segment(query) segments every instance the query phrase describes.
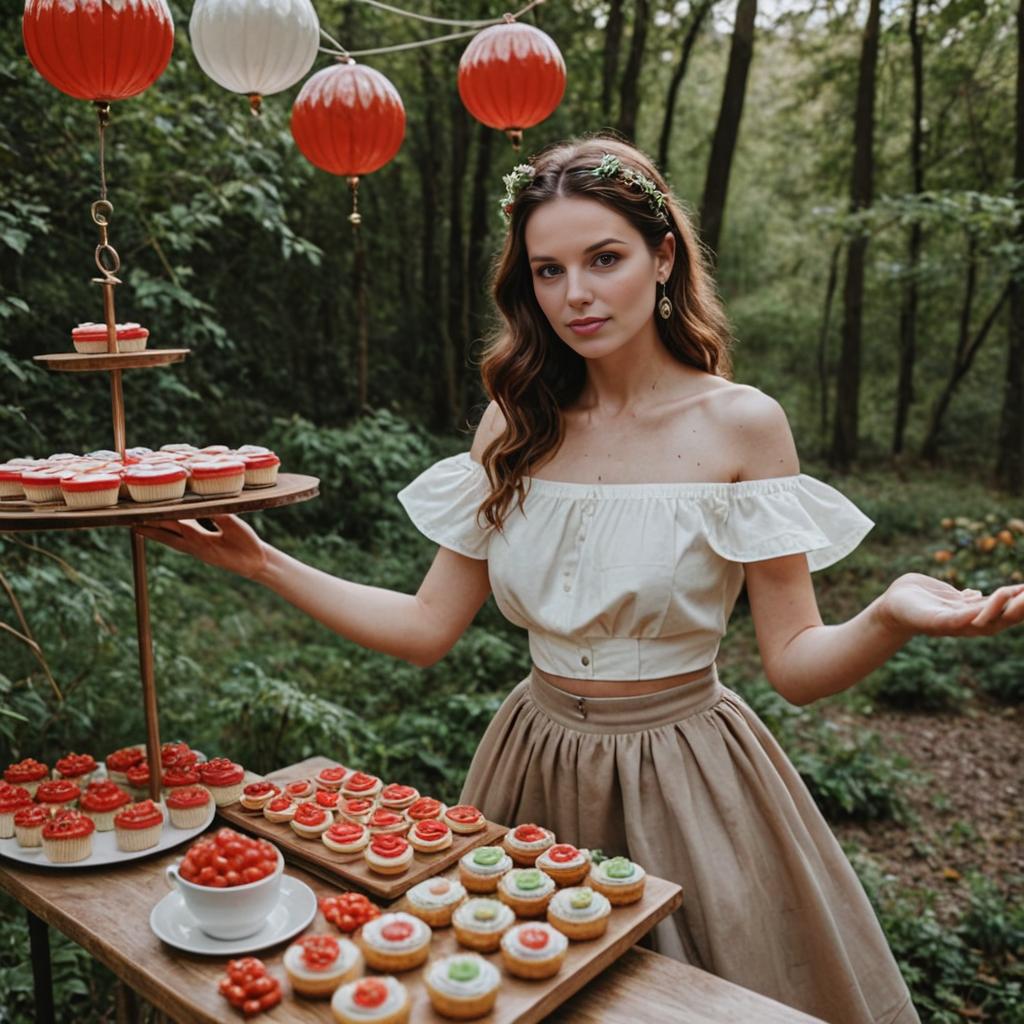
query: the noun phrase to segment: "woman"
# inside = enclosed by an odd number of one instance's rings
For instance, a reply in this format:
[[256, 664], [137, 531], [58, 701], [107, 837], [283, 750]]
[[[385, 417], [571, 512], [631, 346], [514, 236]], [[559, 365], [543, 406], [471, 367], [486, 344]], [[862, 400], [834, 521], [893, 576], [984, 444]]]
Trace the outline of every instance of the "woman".
[[822, 625], [808, 572], [838, 560], [860, 542], [872, 523], [833, 488], [802, 475], [785, 416], [775, 400], [729, 380], [727, 328], [686, 216], [646, 156], [617, 140], [599, 137], [551, 148], [506, 178], [509, 228], [493, 291], [505, 324], [482, 364], [490, 398], [470, 451], [433, 465], [398, 496], [420, 529], [441, 546], [415, 597], [332, 578], [268, 546], [237, 518], [220, 519], [214, 535], [191, 523], [165, 523], [144, 533], [262, 583], [351, 640], [425, 667], [444, 656], [492, 591], [503, 613], [529, 630], [533, 670], [504, 703], [473, 759], [462, 798], [498, 822], [538, 821], [567, 842], [629, 855], [650, 871], [683, 884], [684, 907], [655, 931], [656, 948], [831, 1022], [891, 1024], [917, 1021], [906, 987], [855, 875], [792, 766], [753, 711], [717, 681], [714, 660], [726, 622], [744, 580], [767, 676], [782, 696], [799, 705], [839, 692], [877, 668], [914, 634], [986, 636], [1024, 618], [1022, 587], [1002, 588], [987, 597], [914, 574], [903, 576], [849, 623]]

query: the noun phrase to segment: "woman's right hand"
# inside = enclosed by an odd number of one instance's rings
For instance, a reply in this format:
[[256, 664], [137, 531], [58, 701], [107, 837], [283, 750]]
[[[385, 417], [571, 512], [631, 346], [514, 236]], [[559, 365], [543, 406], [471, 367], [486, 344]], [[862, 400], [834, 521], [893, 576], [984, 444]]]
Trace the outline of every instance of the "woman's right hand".
[[164, 544], [176, 550], [196, 557], [208, 564], [231, 571], [249, 579], [256, 579], [267, 565], [267, 548], [252, 528], [235, 515], [213, 517], [214, 530], [205, 529], [195, 520], [180, 520], [158, 521], [134, 528], [141, 536]]

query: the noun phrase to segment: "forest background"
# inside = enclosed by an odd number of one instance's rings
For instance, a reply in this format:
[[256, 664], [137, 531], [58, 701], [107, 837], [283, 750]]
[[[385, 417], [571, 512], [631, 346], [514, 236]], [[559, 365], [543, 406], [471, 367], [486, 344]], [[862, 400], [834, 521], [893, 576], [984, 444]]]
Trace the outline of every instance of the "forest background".
[[[264, 536], [302, 558], [350, 578], [412, 592], [434, 553], [403, 516], [394, 493], [435, 459], [465, 448], [484, 403], [476, 367], [494, 323], [486, 289], [490, 262], [502, 239], [500, 176], [546, 142], [611, 127], [649, 150], [701, 224], [736, 337], [734, 378], [775, 396], [788, 411], [805, 469], [837, 485], [878, 522], [862, 549], [815, 579], [825, 621], [848, 618], [902, 571], [925, 571], [984, 590], [1021, 577], [1024, 307], [1019, 280], [1024, 133], [1021, 69], [1024, 23], [1016, 6], [984, 0], [778, 3], [645, 0], [549, 0], [526, 17], [555, 38], [568, 64], [567, 96], [552, 118], [527, 133], [523, 155], [464, 112], [454, 82], [461, 41], [366, 58], [398, 86], [408, 113], [407, 139], [395, 160], [360, 186], [369, 287], [369, 343], [362, 363], [352, 284], [354, 248], [345, 183], [313, 169], [297, 152], [287, 127], [291, 94], [266, 99], [261, 118], [201, 74], [188, 46], [188, 7], [171, 2], [178, 32], [170, 68], [143, 97], [114, 106], [107, 156], [113, 242], [123, 260], [118, 317], [149, 325], [153, 343], [191, 348], [184, 365], [125, 378], [129, 444], [271, 444], [289, 469], [322, 477], [322, 497], [302, 507], [251, 517]], [[1024, 641], [1015, 634], [969, 643], [917, 640], [860, 687], [807, 709], [787, 706], [764, 681], [748, 611], [741, 600], [722, 650], [722, 675], [757, 708], [788, 751], [855, 862], [926, 1021], [1024, 1021], [1024, 866], [1020, 810]], [[487, 720], [528, 666], [525, 638], [488, 605], [449, 657], [423, 671], [346, 644], [270, 596], [164, 551], [150, 552], [162, 733], [265, 771], [322, 752], [452, 799]], [[102, 318], [89, 207], [99, 191], [94, 111], [50, 88], [32, 69], [20, 44], [20, 4], [5, 0], [0, 50], [0, 417], [1, 457], [110, 446], [107, 380], [45, 373], [30, 357], [69, 348], [71, 325]], [[121, 531], [0, 537], [0, 761], [89, 749], [98, 756], [143, 736], [128, 547]], [[431, 27], [357, 2], [318, 0], [320, 22], [351, 51], [427, 38]], [[54, 955], [61, 1020], [98, 1020], [112, 1013], [112, 978], [79, 947], [59, 942]], [[17, 904], [0, 902], [0, 1021], [32, 1019], [26, 929]], [[417, 12], [465, 19], [502, 14], [483, 0], [407, 3]]]

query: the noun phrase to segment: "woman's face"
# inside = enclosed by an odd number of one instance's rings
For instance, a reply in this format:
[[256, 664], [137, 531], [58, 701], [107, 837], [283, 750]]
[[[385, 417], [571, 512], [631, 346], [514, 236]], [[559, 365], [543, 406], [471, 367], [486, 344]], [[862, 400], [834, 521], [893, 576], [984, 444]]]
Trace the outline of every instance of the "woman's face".
[[562, 197], [545, 202], [531, 214], [524, 233], [536, 299], [560, 339], [585, 358], [600, 358], [622, 348], [647, 330], [655, 331], [653, 320], [657, 283], [666, 279], [671, 271], [675, 240], [669, 231], [656, 252], [650, 250], [640, 233], [621, 215], [598, 201], [577, 197]]

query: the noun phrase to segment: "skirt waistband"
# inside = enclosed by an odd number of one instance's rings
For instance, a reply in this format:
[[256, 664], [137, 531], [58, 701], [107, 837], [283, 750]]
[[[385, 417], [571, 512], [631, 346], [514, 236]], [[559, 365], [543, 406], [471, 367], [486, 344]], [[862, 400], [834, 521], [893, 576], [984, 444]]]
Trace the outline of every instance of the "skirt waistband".
[[711, 708], [721, 700], [725, 692], [713, 663], [704, 675], [688, 682], [659, 692], [642, 695], [594, 698], [580, 697], [562, 690], [544, 679], [533, 670], [527, 680], [530, 697], [550, 718], [571, 730], [596, 733], [627, 733], [663, 727]]

